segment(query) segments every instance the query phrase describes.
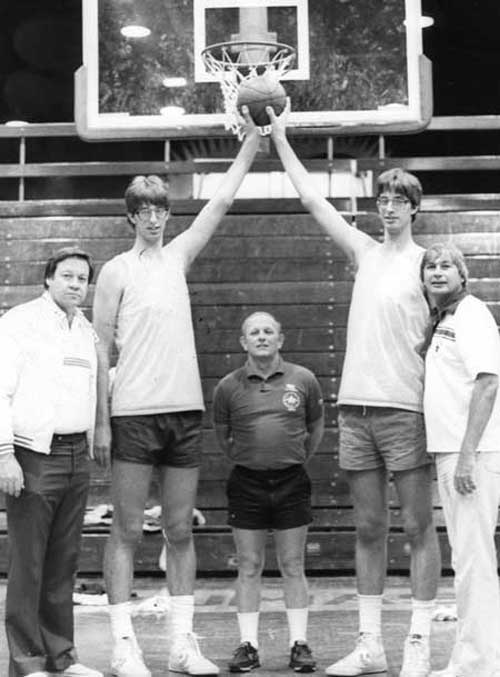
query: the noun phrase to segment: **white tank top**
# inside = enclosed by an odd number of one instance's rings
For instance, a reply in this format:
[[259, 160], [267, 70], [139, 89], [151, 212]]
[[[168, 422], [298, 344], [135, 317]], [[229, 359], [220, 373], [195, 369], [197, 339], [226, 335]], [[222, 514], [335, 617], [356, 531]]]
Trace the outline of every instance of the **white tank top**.
[[429, 320], [429, 310], [423, 294], [419, 271], [423, 249], [416, 246], [405, 252], [394, 254], [385, 250], [377, 243], [367, 251], [360, 261], [354, 286], [349, 315], [346, 353], [338, 400], [340, 404], [391, 407], [421, 412], [423, 408], [423, 391], [424, 361], [420, 354]]
[[115, 416], [161, 413], [204, 409], [203, 399], [193, 331], [189, 294], [185, 277], [183, 258], [175, 251], [175, 241], [162, 249], [161, 258], [143, 259], [133, 250], [117, 256], [125, 269], [125, 284], [118, 314], [115, 341], [119, 353], [112, 393], [111, 414]]

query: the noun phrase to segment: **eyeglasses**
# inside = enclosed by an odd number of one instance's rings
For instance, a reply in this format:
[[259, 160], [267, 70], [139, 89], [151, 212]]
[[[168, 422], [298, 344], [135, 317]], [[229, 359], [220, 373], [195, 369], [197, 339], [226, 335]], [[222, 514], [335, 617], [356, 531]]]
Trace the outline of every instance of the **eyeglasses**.
[[138, 217], [142, 220], [146, 221], [151, 219], [154, 213], [156, 218], [160, 219], [166, 216], [168, 210], [164, 208], [160, 207], [145, 207], [137, 210], [136, 213]]
[[410, 202], [410, 200], [404, 197], [396, 195], [391, 197], [386, 196], [382, 196], [376, 199], [377, 204], [382, 207], [388, 207], [390, 203], [395, 208], [401, 208]]

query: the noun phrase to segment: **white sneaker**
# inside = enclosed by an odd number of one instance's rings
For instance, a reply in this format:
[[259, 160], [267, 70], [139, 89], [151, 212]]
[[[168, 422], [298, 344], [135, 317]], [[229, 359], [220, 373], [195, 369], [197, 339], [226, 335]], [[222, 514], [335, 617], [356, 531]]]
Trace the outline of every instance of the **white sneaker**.
[[63, 671], [62, 673], [58, 673], [63, 677], [104, 677], [103, 673], [99, 671], [90, 668], [80, 663], [74, 663]]
[[151, 673], [144, 663], [141, 651], [135, 637], [127, 637], [119, 640], [114, 646], [113, 651], [111, 665], [111, 674], [117, 677], [151, 677]]
[[215, 675], [219, 673], [219, 668], [201, 654], [196, 636], [192, 633], [188, 633], [181, 640], [176, 642], [170, 652], [168, 666], [169, 671], [185, 673], [191, 675]]
[[30, 673], [25, 677], [50, 677], [50, 673], [49, 673], [45, 671], [37, 671], [35, 672]]
[[380, 637], [367, 633], [361, 633], [354, 650], [342, 659], [331, 665], [325, 671], [327, 675], [342, 677], [355, 677], [361, 675], [383, 672], [387, 671], [387, 663], [384, 648]]
[[430, 677], [459, 677], [455, 671], [452, 668], [448, 667], [440, 670], [430, 672]]
[[428, 639], [416, 634], [408, 636], [405, 641], [402, 667], [400, 673], [400, 677], [429, 677], [431, 672], [430, 663], [430, 648]]

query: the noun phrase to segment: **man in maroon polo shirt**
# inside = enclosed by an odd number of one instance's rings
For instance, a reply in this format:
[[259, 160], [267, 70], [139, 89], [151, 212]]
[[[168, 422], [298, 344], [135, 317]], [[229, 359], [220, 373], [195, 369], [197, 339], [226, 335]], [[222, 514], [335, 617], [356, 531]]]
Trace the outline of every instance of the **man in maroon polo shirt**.
[[228, 665], [231, 672], [246, 672], [260, 665], [258, 653], [258, 629], [261, 577], [265, 561], [265, 547], [268, 530], [273, 530], [278, 562], [283, 580], [291, 652], [289, 665], [295, 672], [312, 672], [317, 667], [307, 642], [308, 593], [304, 570], [304, 555], [308, 524], [312, 521], [311, 504], [311, 482], [304, 466], [319, 446], [323, 432], [323, 404], [320, 386], [314, 375], [307, 368], [283, 361], [279, 352], [284, 340], [279, 322], [269, 313], [255, 312], [244, 320], [242, 327], [241, 343], [248, 356], [246, 364], [223, 378], [216, 387], [214, 398], [214, 421], [219, 444], [234, 464], [227, 486], [229, 523], [232, 527], [238, 557], [237, 602], [241, 641]]

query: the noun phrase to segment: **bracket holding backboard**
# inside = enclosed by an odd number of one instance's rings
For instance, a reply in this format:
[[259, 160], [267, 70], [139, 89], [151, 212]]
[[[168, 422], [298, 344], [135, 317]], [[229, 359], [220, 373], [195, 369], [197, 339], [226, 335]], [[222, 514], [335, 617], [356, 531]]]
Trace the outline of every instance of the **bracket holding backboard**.
[[[297, 0], [83, 0], [83, 66], [75, 73], [75, 116], [78, 132], [84, 139], [93, 140], [227, 136], [223, 104], [218, 84], [201, 59], [201, 50], [213, 43], [242, 39], [269, 39], [291, 45], [297, 52], [296, 64], [283, 78], [293, 109], [289, 122], [291, 134], [380, 134], [414, 132], [425, 128], [432, 116], [432, 89], [431, 64], [422, 52], [421, 8], [419, 0]], [[142, 37], [127, 37], [121, 32], [127, 24], [142, 25], [145, 29]]]

